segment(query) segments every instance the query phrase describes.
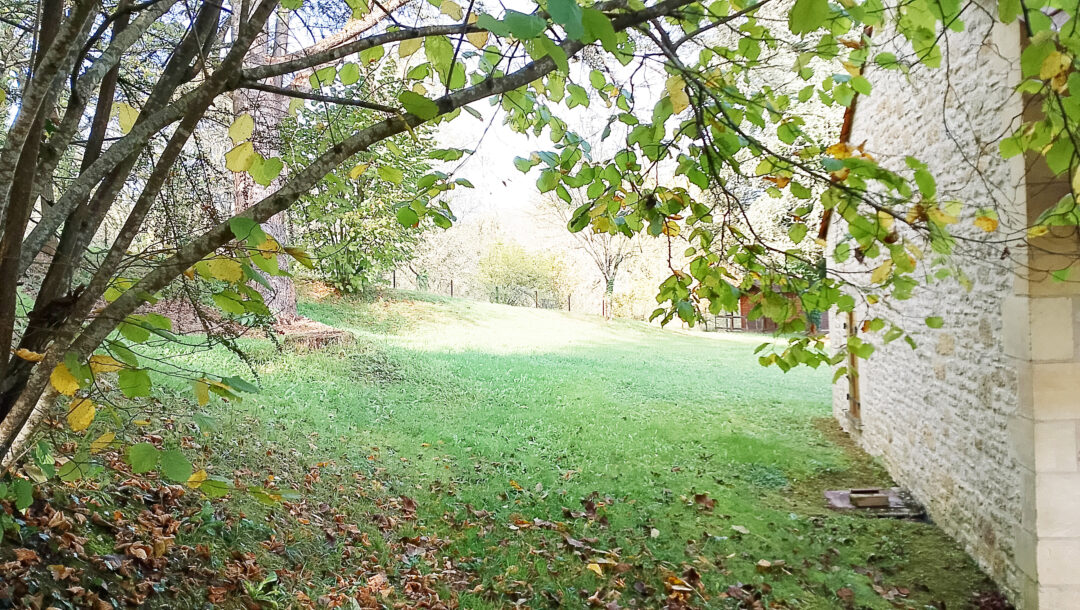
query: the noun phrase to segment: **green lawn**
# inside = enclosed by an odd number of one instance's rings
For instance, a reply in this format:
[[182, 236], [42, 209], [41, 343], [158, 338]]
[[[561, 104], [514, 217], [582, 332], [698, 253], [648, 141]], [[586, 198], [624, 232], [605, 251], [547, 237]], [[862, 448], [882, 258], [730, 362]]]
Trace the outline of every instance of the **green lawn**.
[[[203, 607], [208, 600], [228, 607], [312, 607], [317, 603], [362, 606], [501, 608], [516, 604], [532, 607], [894, 608], [971, 608], [972, 594], [994, 590], [966, 556], [932, 525], [834, 514], [822, 507], [823, 489], [890, 484], [884, 472], [852, 447], [830, 418], [830, 372], [760, 368], [753, 353], [760, 337], [662, 330], [640, 323], [399, 293], [371, 304], [334, 299], [302, 303], [302, 314], [355, 333], [356, 343], [310, 351], [277, 348], [267, 340], [241, 340], [248, 364], [226, 349], [157, 348], [162, 366], [257, 378], [263, 390], [239, 403], [218, 400], [197, 408], [187, 381], [158, 374], [155, 399], [109, 410], [136, 422], [123, 437], [183, 449], [199, 469], [285, 494], [286, 503], [266, 506], [242, 490], [214, 502], [163, 487], [131, 485], [127, 475], [53, 486], [37, 527], [48, 534], [49, 505], [72, 517], [88, 556], [125, 557], [127, 569], [67, 551], [26, 525], [18, 541], [4, 540], [0, 560], [9, 560], [15, 545], [34, 547], [42, 559], [19, 578], [67, 608], [73, 581], [103, 596], [170, 608]], [[176, 533], [161, 559], [137, 560], [118, 542], [157, 541], [162, 530]], [[55, 563], [87, 570], [56, 583]], [[80, 445], [112, 425], [101, 415]], [[124, 470], [116, 452], [105, 452], [106, 461]], [[76, 513], [105, 516], [88, 522]]]
[[[974, 592], [993, 589], [967, 558], [932, 525], [835, 515], [822, 508], [822, 489], [890, 483], [886, 475], [844, 442], [830, 418], [830, 372], [802, 370], [785, 374], [758, 366], [753, 351], [760, 337], [687, 333], [581, 315], [407, 295], [370, 304], [334, 300], [302, 304], [304, 315], [356, 333], [357, 344], [312, 352], [276, 351], [266, 342], [249, 343], [264, 391], [240, 404], [212, 408], [223, 424], [222, 438], [241, 438], [214, 454], [218, 467], [246, 468], [253, 482], [274, 475], [276, 486], [302, 489], [308, 510], [322, 502], [357, 521], [383, 555], [363, 570], [384, 570], [399, 597], [409, 578], [428, 573], [433, 590], [465, 607], [494, 608], [517, 602], [532, 606], [606, 604], [657, 606], [667, 602], [714, 607], [738, 607], [759, 596], [770, 607], [820, 608], [851, 607], [967, 607]], [[348, 561], [340, 558], [342, 547], [304, 534], [302, 528], [293, 532], [291, 561], [310, 562], [310, 592], [317, 594]], [[223, 350], [175, 357], [173, 363], [245, 373], [238, 361]], [[447, 560], [463, 574], [458, 585], [444, 572]], [[320, 472], [320, 481], [304, 489], [304, 479]], [[402, 540], [415, 546], [402, 554]]]

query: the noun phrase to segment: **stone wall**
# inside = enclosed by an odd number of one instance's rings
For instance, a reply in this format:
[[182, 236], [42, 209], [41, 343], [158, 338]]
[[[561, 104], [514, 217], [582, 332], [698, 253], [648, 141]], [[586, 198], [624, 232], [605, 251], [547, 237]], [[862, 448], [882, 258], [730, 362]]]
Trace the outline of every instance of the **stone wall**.
[[[902, 341], [881, 345], [870, 360], [860, 362], [857, 382], [861, 417], [849, 415], [849, 386], [840, 381], [834, 388], [834, 411], [839, 421], [872, 454], [880, 456], [898, 483], [912, 491], [938, 525], [957, 540], [1014, 599], [1021, 600], [1035, 577], [1017, 558], [1018, 533], [1022, 530], [1025, 506], [1023, 456], [1017, 455], [1018, 415], [1024, 377], [1023, 366], [1003, 349], [1011, 323], [1024, 315], [1015, 311], [1016, 275], [1001, 246], [961, 244], [957, 260], [972, 284], [969, 291], [955, 278], [945, 278], [917, 291], [914, 298], [856, 310], [856, 326], [869, 317], [882, 316], [909, 330], [919, 347], [914, 350]], [[868, 153], [896, 169], [903, 168], [905, 154], [929, 163], [936, 176], [941, 200], [956, 198], [974, 206], [998, 209], [1003, 231], [1024, 225], [1021, 168], [996, 156], [997, 142], [1020, 112], [1021, 102], [1012, 92], [1010, 72], [1017, 63], [1020, 46], [1019, 27], [994, 26], [984, 11], [967, 11], [965, 32], [949, 34], [942, 48], [946, 56], [941, 70], [913, 69], [910, 76], [874, 67], [865, 74], [875, 87], [871, 96], [858, 99], [851, 143], [865, 142]], [[837, 344], [847, 339], [846, 316], [835, 315], [831, 336]], [[863, 265], [853, 260], [836, 271], [866, 273], [880, 263], [867, 260]], [[981, 236], [970, 218], [962, 218], [954, 231], [972, 237]], [[946, 321], [941, 329], [928, 329], [923, 318], [939, 314]], [[832, 244], [843, 234], [844, 226], [833, 227]], [[887, 33], [875, 33], [876, 40], [887, 39]]]

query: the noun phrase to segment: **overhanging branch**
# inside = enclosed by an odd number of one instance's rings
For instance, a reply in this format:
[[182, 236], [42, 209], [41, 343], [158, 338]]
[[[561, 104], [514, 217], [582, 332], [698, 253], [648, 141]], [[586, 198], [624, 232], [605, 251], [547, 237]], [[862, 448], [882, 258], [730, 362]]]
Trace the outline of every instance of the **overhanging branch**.
[[[192, 265], [233, 238], [230, 222], [226, 220], [186, 245], [144, 277], [133, 287], [107, 306], [83, 331], [71, 345], [71, 350], [87, 355], [106, 337], [118, 323], [142, 304], [140, 294], [155, 293], [165, 287]], [[388, 118], [358, 132], [329, 149], [275, 192], [237, 215], [261, 223], [289, 207], [303, 194], [315, 186], [321, 178], [354, 154], [367, 149], [374, 144], [422, 124], [426, 121], [413, 114]], [[549, 55], [526, 65], [514, 72], [498, 78], [490, 78], [435, 100], [441, 116], [474, 102], [523, 87], [555, 70], [557, 65]], [[613, 27], [618, 31], [673, 13], [695, 0], [665, 0], [650, 7], [616, 16], [612, 20]], [[560, 45], [568, 57], [576, 55], [586, 45], [580, 41], [567, 40]], [[461, 27], [458, 23], [453, 28], [459, 32]]]
[[398, 109], [381, 104], [359, 100], [310, 92], [254, 82], [245, 82], [240, 88], [262, 91], [289, 97], [342, 105], [359, 107], [391, 114], [401, 113]]

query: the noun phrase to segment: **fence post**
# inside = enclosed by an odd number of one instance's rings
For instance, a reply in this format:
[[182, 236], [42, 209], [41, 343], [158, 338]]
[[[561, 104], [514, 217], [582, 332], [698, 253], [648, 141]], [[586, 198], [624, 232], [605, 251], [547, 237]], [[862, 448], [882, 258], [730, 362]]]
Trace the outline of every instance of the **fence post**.
[[567, 310], [568, 312], [571, 311], [571, 297], [568, 293], [567, 298]]
[[397, 288], [396, 275], [396, 269], [392, 271], [392, 286], [395, 290]]
[[539, 307], [538, 302], [538, 290], [534, 290], [534, 307], [537, 308]]
[[453, 297], [454, 295], [454, 283], [452, 277], [450, 280], [450, 296]]
[[495, 288], [495, 302], [498, 303], [499, 301], [499, 289], [497, 285]]

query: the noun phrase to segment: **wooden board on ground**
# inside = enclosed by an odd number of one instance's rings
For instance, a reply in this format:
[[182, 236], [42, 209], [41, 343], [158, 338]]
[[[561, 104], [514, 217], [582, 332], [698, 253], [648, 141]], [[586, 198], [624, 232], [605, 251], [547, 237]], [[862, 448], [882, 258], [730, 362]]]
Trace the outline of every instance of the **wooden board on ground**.
[[[824, 496], [829, 509], [846, 512], [855, 512], [869, 516], [904, 519], [925, 519], [925, 509], [904, 489], [897, 487], [883, 489], [853, 489], [824, 491]], [[888, 501], [879, 502], [866, 500], [874, 499], [882, 497]]]

